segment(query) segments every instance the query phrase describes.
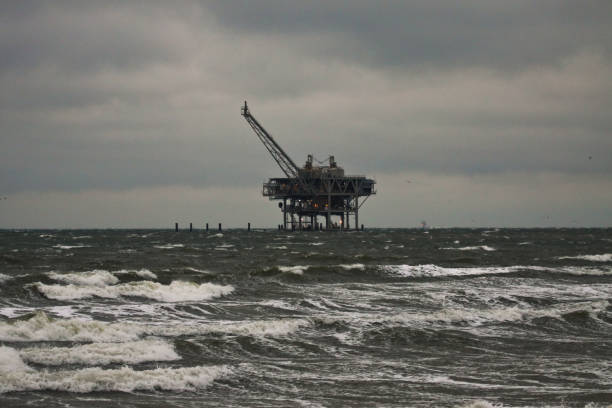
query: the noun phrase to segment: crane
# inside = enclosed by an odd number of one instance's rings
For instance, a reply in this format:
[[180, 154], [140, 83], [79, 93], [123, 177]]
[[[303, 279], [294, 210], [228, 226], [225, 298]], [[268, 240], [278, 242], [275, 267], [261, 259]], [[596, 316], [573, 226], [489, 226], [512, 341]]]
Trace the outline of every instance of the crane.
[[299, 173], [299, 168], [283, 149], [279, 146], [270, 134], [259, 123], [250, 112], [246, 100], [241, 110], [242, 117], [244, 117], [276, 162], [288, 178], [297, 178]]

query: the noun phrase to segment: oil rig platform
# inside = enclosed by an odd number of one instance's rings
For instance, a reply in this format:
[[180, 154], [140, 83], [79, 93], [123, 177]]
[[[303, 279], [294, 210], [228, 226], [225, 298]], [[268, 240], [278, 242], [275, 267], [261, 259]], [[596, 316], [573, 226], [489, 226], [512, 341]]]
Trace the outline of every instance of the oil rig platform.
[[[323, 229], [323, 224], [318, 222], [318, 217], [322, 216], [325, 220], [325, 229], [334, 229], [347, 230], [351, 229], [350, 217], [354, 217], [354, 229], [359, 229], [359, 210], [368, 198], [377, 193], [374, 189], [375, 181], [360, 175], [345, 175], [344, 169], [338, 166], [333, 155], [319, 164], [328, 163], [324, 166], [313, 164], [313, 155], [309, 154], [304, 166], [300, 168], [295, 163], [255, 118], [251, 113], [246, 101], [241, 109], [241, 113], [283, 172], [286, 177], [272, 178], [263, 184], [263, 195], [271, 200], [282, 200], [279, 204], [283, 217], [283, 223], [278, 227], [283, 229], [300, 230], [308, 229], [317, 230]], [[332, 217], [337, 217], [337, 222], [333, 221]]]

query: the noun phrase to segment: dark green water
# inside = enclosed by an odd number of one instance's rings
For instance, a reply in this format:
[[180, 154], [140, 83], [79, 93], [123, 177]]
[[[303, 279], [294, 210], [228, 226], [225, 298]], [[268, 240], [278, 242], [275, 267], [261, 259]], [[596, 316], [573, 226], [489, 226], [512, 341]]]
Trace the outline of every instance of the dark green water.
[[179, 232], [143, 230], [0, 231], [0, 407], [40, 406], [59, 407], [344, 406], [608, 406], [612, 399], [612, 229], [513, 229], [487, 230], [442, 229], [436, 230], [375, 230], [345, 233], [291, 233], [272, 231]]

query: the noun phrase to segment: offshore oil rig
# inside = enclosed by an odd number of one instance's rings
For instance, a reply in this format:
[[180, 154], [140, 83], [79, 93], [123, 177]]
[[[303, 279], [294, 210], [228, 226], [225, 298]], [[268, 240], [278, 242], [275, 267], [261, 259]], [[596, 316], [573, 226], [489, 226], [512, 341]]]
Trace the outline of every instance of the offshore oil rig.
[[[263, 184], [263, 195], [271, 200], [283, 200], [279, 203], [283, 216], [283, 222], [278, 228], [297, 230], [309, 229], [318, 230], [323, 229], [323, 224], [318, 222], [318, 217], [322, 216], [325, 220], [325, 229], [334, 229], [347, 230], [351, 229], [350, 216], [354, 216], [354, 229], [359, 229], [359, 209], [371, 195], [376, 194], [374, 187], [375, 181], [360, 175], [345, 175], [344, 169], [338, 166], [333, 155], [318, 165], [327, 162], [326, 166], [313, 165], [313, 155], [309, 153], [304, 167], [300, 168], [294, 162], [255, 118], [251, 113], [246, 101], [241, 109], [241, 113], [286, 176], [279, 178], [272, 178]], [[337, 222], [333, 222], [332, 216], [340, 217]], [[361, 202], [359, 197], [366, 197]]]

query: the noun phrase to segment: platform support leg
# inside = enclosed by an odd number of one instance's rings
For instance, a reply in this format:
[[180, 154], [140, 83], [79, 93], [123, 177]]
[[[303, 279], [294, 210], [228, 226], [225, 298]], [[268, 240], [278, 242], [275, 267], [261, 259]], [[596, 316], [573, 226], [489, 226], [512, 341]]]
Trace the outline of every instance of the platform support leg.
[[287, 211], [286, 207], [287, 203], [286, 197], [284, 200], [283, 198], [283, 229], [286, 230], [287, 228]]
[[355, 229], [358, 230], [359, 222], [358, 215], [359, 209], [358, 200], [358, 196], [355, 196]]

